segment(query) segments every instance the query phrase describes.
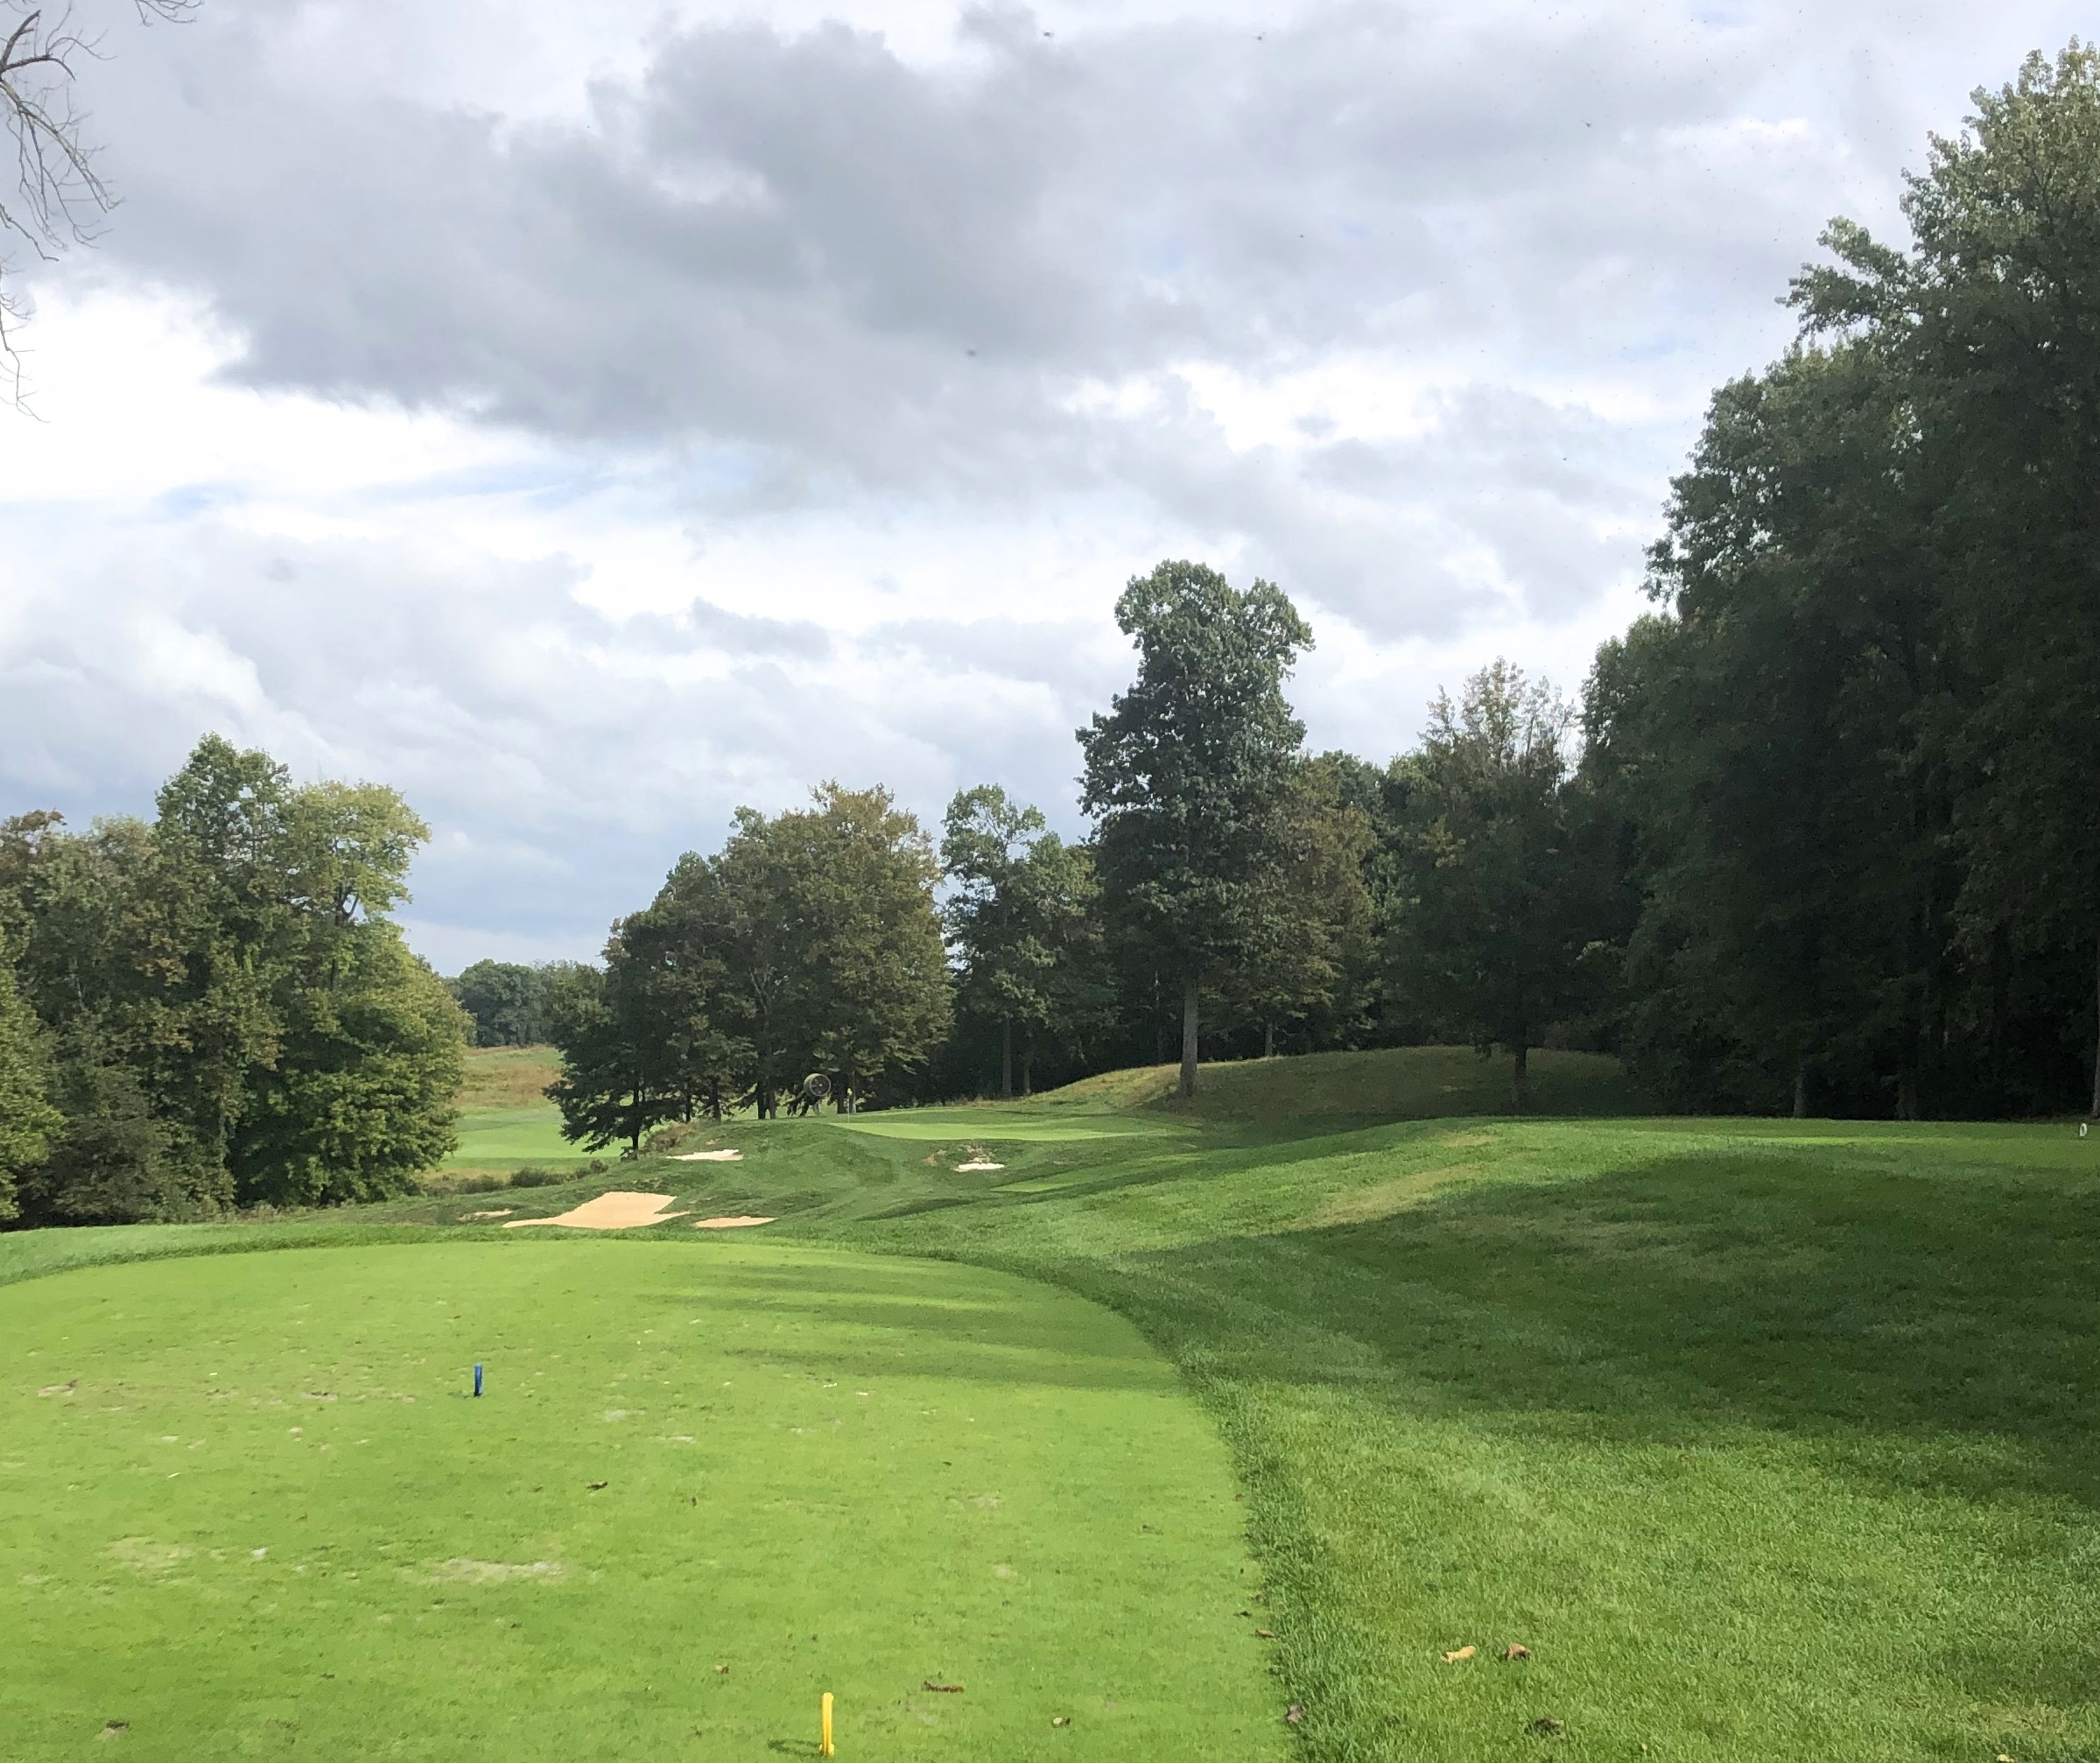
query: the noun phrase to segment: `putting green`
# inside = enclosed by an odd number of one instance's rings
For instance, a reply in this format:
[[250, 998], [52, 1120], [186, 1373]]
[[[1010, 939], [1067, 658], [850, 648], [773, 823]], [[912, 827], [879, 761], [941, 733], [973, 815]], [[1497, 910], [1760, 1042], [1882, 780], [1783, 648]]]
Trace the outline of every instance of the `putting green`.
[[1055, 1142], [1129, 1138], [1171, 1133], [1176, 1128], [1164, 1123], [1121, 1120], [1110, 1116], [1083, 1116], [1075, 1120], [1048, 1113], [1030, 1115], [1000, 1108], [923, 1108], [854, 1116], [825, 1116], [826, 1123], [848, 1130], [881, 1137], [931, 1142], [971, 1139], [995, 1142]]
[[[288, 1753], [415, 1759], [752, 1758], [812, 1752], [818, 1694], [835, 1693], [843, 1759], [1263, 1757], [1280, 1753], [1282, 1727], [1246, 1609], [1254, 1584], [1223, 1449], [1167, 1367], [1121, 1319], [1057, 1289], [973, 1268], [750, 1241], [408, 1245], [215, 1257], [79, 1271], [0, 1289], [10, 1373], [0, 1391], [0, 1632], [12, 1636], [0, 1701], [10, 1759], [74, 1757], [110, 1722], [126, 1722], [124, 1754], [166, 1759]], [[474, 1360], [488, 1365], [487, 1398], [467, 1394]]]

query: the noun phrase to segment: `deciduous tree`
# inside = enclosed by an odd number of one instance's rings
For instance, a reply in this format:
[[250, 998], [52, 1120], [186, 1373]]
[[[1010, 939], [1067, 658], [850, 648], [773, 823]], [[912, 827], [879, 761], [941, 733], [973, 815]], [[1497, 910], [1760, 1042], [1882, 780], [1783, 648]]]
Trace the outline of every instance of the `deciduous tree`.
[[1282, 590], [1262, 580], [1238, 592], [1217, 572], [1194, 562], [1167, 562], [1130, 583], [1115, 608], [1119, 627], [1136, 642], [1141, 668], [1133, 685], [1078, 734], [1085, 755], [1083, 807], [1096, 818], [1095, 853], [1106, 907], [1178, 981], [1183, 1023], [1180, 1093], [1195, 1093], [1202, 995], [1240, 960], [1273, 938], [1279, 876], [1289, 865], [1286, 806], [1304, 732], [1282, 696], [1282, 683], [1312, 635]]

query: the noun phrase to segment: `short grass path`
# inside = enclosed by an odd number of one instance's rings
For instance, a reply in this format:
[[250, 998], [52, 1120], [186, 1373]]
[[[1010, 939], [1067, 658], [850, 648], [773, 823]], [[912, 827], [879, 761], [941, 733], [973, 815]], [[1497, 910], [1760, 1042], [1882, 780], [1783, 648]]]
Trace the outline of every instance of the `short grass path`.
[[[1242, 1617], [1254, 1581], [1224, 1446], [1131, 1324], [1064, 1291], [980, 1268], [762, 1242], [499, 1244], [459, 1240], [90, 1268], [0, 1289], [0, 1633], [11, 1637], [0, 1711], [10, 1759], [78, 1757], [109, 1721], [127, 1723], [121, 1755], [165, 1759], [281, 1755], [415, 1759], [754, 1758], [812, 1754], [819, 1692], [835, 1692], [845, 1759], [1258, 1759], [1283, 1750], [1262, 1644]], [[488, 1395], [467, 1395], [474, 1360], [488, 1366]]]

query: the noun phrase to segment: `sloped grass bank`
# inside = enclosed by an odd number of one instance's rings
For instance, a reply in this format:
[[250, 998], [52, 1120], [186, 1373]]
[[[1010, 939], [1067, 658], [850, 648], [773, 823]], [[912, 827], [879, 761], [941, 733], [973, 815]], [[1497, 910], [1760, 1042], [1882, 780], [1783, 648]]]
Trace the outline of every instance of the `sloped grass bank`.
[[[1178, 1067], [1171, 1064], [1103, 1074], [1033, 1099], [1030, 1106], [1050, 1108], [1136, 1110], [1190, 1120], [1302, 1131], [1307, 1127], [1514, 1113], [1512, 1057], [1458, 1047], [1406, 1047], [1205, 1064], [1199, 1068], [1197, 1095], [1185, 1102], [1177, 1097]], [[1629, 1116], [1646, 1112], [1618, 1060], [1601, 1055], [1534, 1049], [1529, 1057], [1524, 1113], [1539, 1116]]]

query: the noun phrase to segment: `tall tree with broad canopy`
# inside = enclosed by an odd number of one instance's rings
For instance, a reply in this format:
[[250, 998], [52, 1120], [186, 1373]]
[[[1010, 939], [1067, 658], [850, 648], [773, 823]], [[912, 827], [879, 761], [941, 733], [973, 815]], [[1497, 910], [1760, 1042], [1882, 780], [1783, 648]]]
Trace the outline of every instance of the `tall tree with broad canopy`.
[[1903, 207], [1915, 242], [1907, 253], [1887, 249], [1858, 226], [1841, 221], [1825, 236], [1841, 263], [1804, 273], [1794, 294], [1810, 331], [1858, 337], [1905, 377], [1919, 448], [1930, 461], [1935, 584], [1942, 601], [1946, 643], [1959, 669], [1953, 700], [1936, 718], [1952, 761], [1949, 792], [1965, 870], [1956, 912], [1970, 958], [2085, 955], [2093, 1012], [2091, 1113], [2100, 1118], [2100, 817], [2093, 807], [2100, 766], [2100, 51], [2075, 40], [2054, 60], [2030, 55], [2012, 83], [1972, 95], [1977, 109], [1962, 137], [1934, 139], [1928, 171], [1910, 177]]
[[1289, 867], [1285, 813], [1304, 732], [1283, 697], [1282, 684], [1312, 634], [1282, 591], [1261, 579], [1238, 592], [1217, 572], [1195, 562], [1169, 561], [1130, 582], [1116, 606], [1118, 627], [1134, 640], [1141, 658], [1137, 680], [1078, 734], [1085, 757], [1082, 806], [1096, 820], [1095, 855], [1107, 910], [1178, 979], [1182, 1007], [1181, 1095], [1196, 1093], [1203, 993], [1275, 934], [1279, 875]]
[[964, 1015], [999, 1026], [1001, 1097], [1014, 1096], [1017, 1036], [1022, 1094], [1030, 1093], [1037, 1037], [1070, 1038], [1100, 1010], [1099, 938], [1091, 917], [1099, 890], [1087, 852], [1064, 845], [1036, 808], [1013, 803], [1000, 786], [987, 784], [958, 792], [946, 811], [940, 854], [952, 891], [943, 910], [944, 925], [958, 963], [958, 1008]]
[[1417, 990], [1433, 1015], [1486, 1047], [1499, 1045], [1513, 1055], [1513, 1103], [1525, 1106], [1528, 1050], [1576, 997], [1584, 930], [1570, 830], [1570, 736], [1576, 713], [1550, 687], [1499, 660], [1471, 678], [1458, 703], [1439, 692], [1422, 747], [1408, 761], [1410, 820], [1402, 842], [1404, 890], [1395, 931], [1394, 964], [1399, 984]]
[[723, 850], [711, 857], [682, 856], [650, 908], [616, 925], [604, 968], [557, 987], [550, 1014], [565, 1075], [551, 1092], [562, 1106], [571, 1137], [626, 1137], [633, 1146], [654, 1122], [690, 1115], [701, 1092], [718, 1108], [724, 1083], [740, 1086], [762, 1118], [776, 1113], [779, 1095], [812, 1071], [830, 1076], [839, 1108], [849, 1111], [874, 1085], [921, 1065], [945, 1032], [951, 1010], [945, 952], [932, 892], [938, 874], [930, 839], [882, 789], [853, 791], [829, 783], [814, 790], [812, 806], [771, 817], [742, 808]]
[[784, 889], [776, 910], [796, 928], [790, 1018], [811, 1069], [832, 1074], [839, 1105], [848, 1112], [882, 1078], [921, 1066], [948, 1029], [952, 1004], [945, 948], [934, 896], [939, 872], [931, 841], [911, 813], [897, 809], [886, 789], [852, 791], [829, 782], [814, 790], [811, 808], [782, 813], [765, 826], [774, 874]]
[[397, 1194], [452, 1147], [464, 1022], [435, 975], [407, 951], [388, 915], [403, 898], [408, 863], [427, 831], [394, 791], [370, 784], [297, 784], [267, 755], [208, 736], [160, 793], [155, 822], [113, 818], [76, 836], [47, 811], [0, 826], [0, 907], [23, 995], [42, 1023], [51, 1064], [48, 1093], [62, 1116], [43, 1162], [20, 1182], [25, 1208], [41, 1222], [95, 1222], [199, 1216], [235, 1203], [307, 1204]]
[[[1946, 685], [1917, 483], [1927, 469], [1907, 432], [1902, 383], [1872, 349], [1796, 349], [1763, 375], [1731, 383], [1717, 393], [1689, 470], [1674, 481], [1667, 537], [1650, 551], [1650, 590], [1668, 609], [1600, 651], [1591, 690], [1589, 772], [1602, 791], [1647, 827], [1647, 910], [1630, 944], [1627, 972], [1636, 991], [1628, 1053], [1680, 1105], [1808, 1108], [1813, 1094], [1855, 1092], [1879, 1069], [1895, 1071], [1900, 1112], [1914, 1113], [1921, 1084], [1930, 1086], [1937, 1041], [1920, 1029], [1945, 1012], [1949, 979], [1942, 961], [1956, 885], [1945, 871], [1950, 796], [1930, 708]], [[1727, 1050], [1721, 1058], [1686, 1057], [1696, 1043]]]
[[1299, 1031], [1313, 1045], [1333, 1045], [1351, 1040], [1365, 1028], [1375, 978], [1372, 901], [1366, 876], [1374, 838], [1367, 815], [1343, 799], [1341, 755], [1300, 759], [1281, 808], [1282, 858], [1267, 877], [1270, 896], [1253, 921], [1258, 931], [1219, 986], [1227, 1013], [1262, 1029], [1264, 1057], [1275, 1055], [1278, 1031]]

